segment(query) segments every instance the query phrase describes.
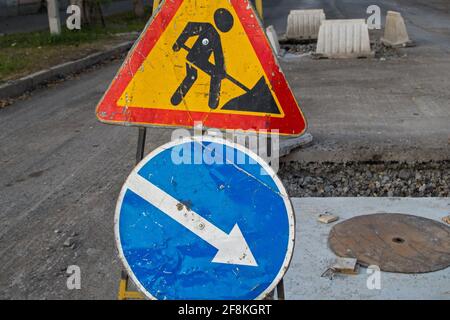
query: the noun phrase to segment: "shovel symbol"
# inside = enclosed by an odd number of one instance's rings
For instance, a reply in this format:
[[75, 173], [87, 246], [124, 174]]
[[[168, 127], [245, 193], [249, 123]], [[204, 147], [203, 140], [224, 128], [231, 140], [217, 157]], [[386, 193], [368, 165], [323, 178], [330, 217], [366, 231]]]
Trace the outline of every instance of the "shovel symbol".
[[[188, 54], [186, 58], [186, 76], [173, 95], [170, 102], [175, 106], [179, 105], [190, 90], [198, 77], [198, 69], [203, 71], [211, 77], [208, 104], [211, 109], [215, 109], [219, 107], [221, 84], [222, 80], [227, 79], [244, 91], [243, 95], [236, 97], [225, 103], [221, 110], [228, 110], [280, 114], [278, 107], [274, 99], [271, 91], [263, 75], [259, 80], [251, 89], [233, 77], [225, 71], [225, 64], [221, 41], [219, 32], [226, 33], [232, 29], [234, 22], [231, 13], [225, 9], [217, 9], [214, 15], [215, 25], [208, 23], [189, 22], [173, 46], [173, 50], [177, 52], [182, 49], [186, 50]], [[191, 49], [185, 44], [188, 39], [195, 36], [199, 36]], [[216, 63], [209, 62], [209, 58], [212, 54]]]
[[[225, 78], [246, 92], [242, 95], [232, 99], [225, 104], [221, 109], [222, 110], [244, 111], [249, 112], [269, 113], [274, 114], [281, 114], [271, 92], [263, 75], [252, 88], [249, 88], [233, 77], [229, 74], [225, 74]], [[190, 48], [184, 45], [180, 47], [189, 52]], [[210, 76], [212, 76], [210, 72], [206, 72], [207, 70], [204, 71]]]

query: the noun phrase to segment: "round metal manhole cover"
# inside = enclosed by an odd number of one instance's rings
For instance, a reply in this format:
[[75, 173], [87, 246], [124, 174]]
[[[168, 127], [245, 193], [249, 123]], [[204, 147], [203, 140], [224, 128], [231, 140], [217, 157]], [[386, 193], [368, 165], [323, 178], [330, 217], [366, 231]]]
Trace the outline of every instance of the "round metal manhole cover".
[[361, 265], [365, 266], [376, 265], [383, 271], [401, 273], [423, 273], [441, 270], [450, 266], [450, 227], [436, 221], [416, 216], [401, 214], [390, 214], [383, 213], [355, 217], [333, 226], [329, 236], [329, 245], [336, 255], [343, 257], [356, 258]]

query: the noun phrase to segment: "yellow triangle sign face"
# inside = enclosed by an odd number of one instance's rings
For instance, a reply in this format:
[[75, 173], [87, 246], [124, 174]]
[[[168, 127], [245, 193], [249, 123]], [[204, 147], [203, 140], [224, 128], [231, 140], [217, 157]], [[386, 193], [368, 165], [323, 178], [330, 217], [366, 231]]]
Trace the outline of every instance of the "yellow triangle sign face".
[[[230, 12], [235, 22], [233, 28], [227, 32], [220, 33], [220, 38], [223, 54], [226, 59], [226, 72], [236, 78], [247, 87], [251, 87], [259, 81], [265, 74], [253, 48], [230, 2], [226, 0], [220, 1], [212, 1], [208, 0], [198, 1], [193, 11], [192, 1], [184, 0], [174, 17], [170, 27], [165, 30], [153, 49], [146, 58], [140, 69], [135, 75], [118, 101], [118, 106], [139, 106], [143, 108], [149, 108], [173, 110], [189, 110], [195, 112], [209, 112], [209, 90], [211, 77], [204, 71], [197, 69], [197, 79], [184, 98], [183, 102], [175, 106], [170, 102], [174, 93], [186, 76], [186, 68], [196, 68], [187, 59], [188, 52], [185, 48], [175, 52], [172, 47], [191, 21], [197, 21], [214, 26], [214, 10], [210, 3], [213, 2], [220, 3], [220, 7]], [[221, 84], [219, 103], [216, 112], [252, 114], [251, 112], [220, 110], [227, 102], [246, 93], [244, 90], [226, 78]], [[197, 30], [193, 30], [194, 35], [187, 39], [185, 46], [192, 49], [197, 41], [202, 41], [201, 46], [205, 47], [204, 43], [211, 44], [215, 39], [202, 38], [195, 34]], [[148, 94], [150, 87], [158, 85], [158, 95]], [[213, 65], [216, 60], [213, 51], [207, 61]], [[283, 117], [283, 113], [277, 101], [278, 112], [272, 116]], [[254, 112], [255, 115], [263, 116], [266, 114]], [[203, 26], [199, 25], [198, 29]]]
[[262, 130], [278, 129], [282, 134], [297, 135], [303, 132], [306, 126], [305, 120], [277, 63], [267, 39], [260, 25], [255, 12], [247, 0], [172, 0], [164, 2], [146, 28], [97, 108], [97, 115], [101, 121], [111, 123], [169, 126], [193, 126], [194, 122], [201, 121], [207, 126], [223, 129]]

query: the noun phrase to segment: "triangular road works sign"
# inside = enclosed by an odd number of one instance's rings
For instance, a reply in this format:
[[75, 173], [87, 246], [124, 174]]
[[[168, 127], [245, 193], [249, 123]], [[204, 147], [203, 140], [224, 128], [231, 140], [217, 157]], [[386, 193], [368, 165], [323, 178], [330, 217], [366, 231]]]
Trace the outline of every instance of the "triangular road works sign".
[[97, 107], [97, 117], [101, 122], [123, 125], [178, 127], [193, 127], [195, 123], [201, 122], [204, 127], [226, 129], [260, 131], [277, 131], [283, 135], [300, 135], [306, 130], [306, 121], [279, 66], [256, 13], [248, 0], [171, 0], [164, 2], [155, 14], [130, 52], [120, 70]]

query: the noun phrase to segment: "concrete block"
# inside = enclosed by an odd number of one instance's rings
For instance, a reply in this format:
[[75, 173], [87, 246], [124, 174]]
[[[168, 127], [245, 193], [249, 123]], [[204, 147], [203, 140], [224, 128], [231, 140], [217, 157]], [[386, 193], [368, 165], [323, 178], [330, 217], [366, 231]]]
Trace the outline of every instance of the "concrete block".
[[325, 20], [325, 12], [321, 9], [316, 9], [312, 10], [292, 10], [288, 16], [287, 25], [287, 31], [286, 35], [287, 39], [294, 40], [298, 40], [317, 39], [318, 37], [319, 29], [322, 21]]
[[348, 258], [338, 257], [335, 262], [331, 268], [334, 272], [338, 273], [347, 274], [358, 274], [357, 265], [357, 259], [352, 258]]
[[373, 52], [371, 51], [368, 27], [364, 19], [351, 19], [347, 20], [326, 20], [322, 22], [320, 27], [317, 47], [316, 52], [316, 56], [320, 57], [335, 58], [354, 58], [369, 57], [373, 56]]
[[335, 222], [339, 220], [339, 217], [332, 214], [326, 213], [324, 214], [320, 214], [318, 218], [318, 221], [325, 224], [329, 224]]
[[389, 11], [387, 12], [386, 22], [384, 36], [381, 40], [384, 45], [392, 47], [397, 47], [408, 46], [411, 42], [406, 27], [404, 20], [402, 16], [399, 12]]
[[274, 25], [270, 25], [266, 30], [266, 34], [273, 49], [276, 55], [279, 56], [281, 51], [278, 36], [274, 27], [272, 26]]

